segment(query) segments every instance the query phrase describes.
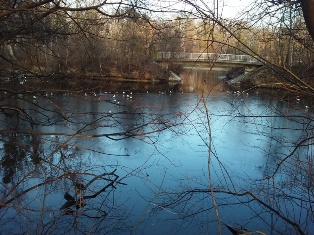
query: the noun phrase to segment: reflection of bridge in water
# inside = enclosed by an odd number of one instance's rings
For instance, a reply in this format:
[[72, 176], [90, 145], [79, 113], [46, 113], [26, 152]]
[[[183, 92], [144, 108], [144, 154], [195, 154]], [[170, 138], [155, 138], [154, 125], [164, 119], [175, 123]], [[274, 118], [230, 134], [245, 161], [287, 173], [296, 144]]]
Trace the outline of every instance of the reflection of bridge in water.
[[257, 58], [249, 55], [222, 54], [210, 53], [197, 53], [175, 52], [158, 52], [155, 60], [161, 63], [163, 67], [168, 67], [169, 64], [179, 64], [185, 67], [189, 66], [190, 67], [245, 67], [245, 70], [248, 71], [263, 65]]
[[182, 89], [188, 92], [196, 92], [200, 93], [204, 91], [204, 90], [211, 91], [211, 93], [214, 93], [218, 91], [218, 94], [223, 89], [224, 83], [222, 83], [221, 76], [222, 78], [226, 74], [226, 70], [223, 70], [219, 69], [215, 70], [201, 69], [196, 68], [194, 69], [184, 69], [180, 74], [181, 79], [182, 77], [181, 85]]

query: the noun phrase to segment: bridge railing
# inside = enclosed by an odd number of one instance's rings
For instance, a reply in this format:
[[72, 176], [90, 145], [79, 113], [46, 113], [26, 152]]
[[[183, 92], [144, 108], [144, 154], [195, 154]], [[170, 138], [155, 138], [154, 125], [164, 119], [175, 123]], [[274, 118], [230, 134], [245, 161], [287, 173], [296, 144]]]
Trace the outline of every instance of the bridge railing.
[[244, 55], [226, 54], [206, 53], [196, 53], [176, 52], [158, 52], [157, 55], [157, 59], [164, 59], [168, 60], [171, 59], [178, 60], [199, 61], [220, 61], [246, 63], [260, 63], [255, 57], [248, 55]]

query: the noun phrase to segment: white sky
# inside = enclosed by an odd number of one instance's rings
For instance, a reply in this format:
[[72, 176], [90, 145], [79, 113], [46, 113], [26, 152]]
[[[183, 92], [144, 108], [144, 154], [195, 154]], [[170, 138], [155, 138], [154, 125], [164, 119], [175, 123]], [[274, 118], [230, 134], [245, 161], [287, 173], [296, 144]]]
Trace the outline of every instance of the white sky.
[[[258, 0], [189, 0], [189, 2], [198, 6], [206, 11], [214, 12], [214, 8], [215, 8], [218, 1], [218, 8], [219, 6], [218, 13], [224, 18], [237, 18], [241, 15], [241, 11], [248, 10], [250, 5], [254, 2], [260, 1]], [[153, 7], [151, 8], [160, 11], [169, 12], [170, 15], [178, 13], [180, 10], [184, 10], [188, 11], [194, 7], [184, 4], [184, 0], [143, 0], [143, 2], [147, 3], [148, 7]], [[113, 0], [107, 0], [107, 4], [102, 8], [106, 9], [107, 6], [109, 10], [110, 9], [115, 9], [121, 4], [125, 6], [133, 2], [137, 2], [137, 0], [118, 0], [120, 1]], [[91, 4], [96, 4], [99, 2], [103, 2], [103, 0], [87, 0], [89, 1], [80, 0], [81, 6], [87, 6]], [[66, 2], [74, 7], [76, 6], [78, 0], [74, 1], [75, 0], [68, 0], [64, 2]], [[164, 13], [162, 17], [168, 14]], [[158, 12], [155, 14], [158, 15]], [[215, 9], [215, 13], [217, 12]]]
[[[250, 9], [250, 6], [252, 6], [252, 2], [257, 2], [257, 0], [218, 0], [218, 14], [225, 18], [237, 18], [241, 17], [241, 12]], [[184, 0], [149, 0], [150, 4], [155, 7], [155, 9], [168, 12], [171, 16], [171, 12], [175, 14], [181, 11], [194, 11], [192, 6], [185, 3], [184, 4]], [[217, 5], [217, 0], [189, 0], [189, 2], [196, 5], [202, 9], [206, 12], [213, 12]], [[164, 13], [162, 17], [163, 17], [169, 14]], [[217, 8], [214, 12], [217, 13]], [[155, 14], [158, 15], [158, 13]]]
[[252, 4], [252, 0], [220, 0], [219, 3], [219, 9], [220, 15], [222, 12], [223, 17], [226, 18], [236, 18], [240, 16], [242, 12], [249, 9]]

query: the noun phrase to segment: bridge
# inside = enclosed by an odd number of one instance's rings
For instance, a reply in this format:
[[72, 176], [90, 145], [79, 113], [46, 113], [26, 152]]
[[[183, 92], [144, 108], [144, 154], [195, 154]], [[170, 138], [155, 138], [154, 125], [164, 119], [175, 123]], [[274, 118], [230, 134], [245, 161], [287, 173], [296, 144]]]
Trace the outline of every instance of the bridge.
[[263, 65], [257, 58], [249, 55], [222, 54], [212, 53], [197, 53], [175, 52], [158, 52], [155, 61], [161, 63], [163, 67], [167, 68], [169, 64], [177, 64], [181, 65], [185, 67], [189, 66], [190, 67], [205, 67], [209, 68], [214, 67], [245, 67], [245, 71], [250, 71], [254, 69]]

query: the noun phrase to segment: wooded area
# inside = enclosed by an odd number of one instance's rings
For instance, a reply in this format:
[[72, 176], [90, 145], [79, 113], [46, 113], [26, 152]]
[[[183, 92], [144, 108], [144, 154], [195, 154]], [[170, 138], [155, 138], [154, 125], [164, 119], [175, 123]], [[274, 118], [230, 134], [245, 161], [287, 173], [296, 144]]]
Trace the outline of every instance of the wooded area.
[[[156, 5], [138, 1], [134, 3], [126, 1], [115, 3], [104, 1], [56, 1], [50, 0], [32, 1], [28, 0], [22, 1], [9, 0], [0, 3], [0, 63], [3, 69], [2, 73], [9, 72], [17, 74], [28, 73], [38, 76], [45, 76], [58, 73], [65, 74], [108, 75], [134, 73], [136, 78], [145, 79], [154, 76], [164, 76], [159, 67], [153, 61], [158, 51], [177, 52], [202, 52], [240, 54], [246, 54], [257, 56], [263, 62], [272, 66], [283, 68], [298, 74], [297, 76], [308, 76], [313, 66], [313, 41], [311, 37], [313, 24], [311, 18], [309, 1], [296, 2], [286, 1], [272, 1], [260, 3], [252, 3], [251, 8], [238, 18], [226, 19], [220, 14], [203, 5], [188, 1], [179, 1], [187, 10], [175, 10], [165, 7], [160, 8]], [[167, 5], [167, 1], [161, 4]]]

